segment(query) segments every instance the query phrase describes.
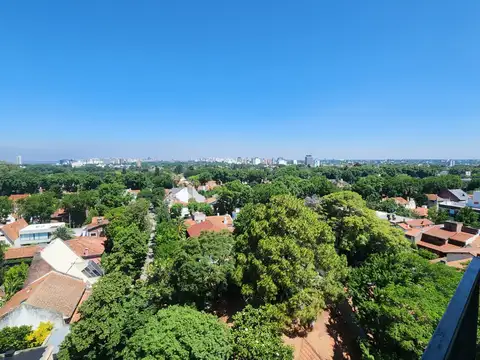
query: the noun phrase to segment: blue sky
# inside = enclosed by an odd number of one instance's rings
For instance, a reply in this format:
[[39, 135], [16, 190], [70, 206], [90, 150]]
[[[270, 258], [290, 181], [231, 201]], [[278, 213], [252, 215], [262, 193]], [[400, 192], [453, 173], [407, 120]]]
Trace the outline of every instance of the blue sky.
[[480, 2], [476, 0], [450, 1], [305, 1], [189, 1], [56, 0], [48, 1], [4, 1], [0, 6], [0, 122], [3, 135], [0, 144], [0, 158], [12, 160], [18, 152], [27, 160], [40, 160], [97, 156], [147, 156], [183, 159], [205, 156], [282, 156], [301, 159], [308, 152], [319, 158], [465, 158], [480, 157], [480, 59]]

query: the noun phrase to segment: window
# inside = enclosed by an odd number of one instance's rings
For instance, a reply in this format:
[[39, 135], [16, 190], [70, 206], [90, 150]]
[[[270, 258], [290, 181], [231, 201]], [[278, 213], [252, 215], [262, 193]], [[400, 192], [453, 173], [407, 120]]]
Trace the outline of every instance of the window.
[[82, 270], [82, 273], [88, 277], [90, 278], [94, 277], [98, 277], [103, 275], [103, 271], [98, 264], [90, 260], [88, 263], [87, 267]]

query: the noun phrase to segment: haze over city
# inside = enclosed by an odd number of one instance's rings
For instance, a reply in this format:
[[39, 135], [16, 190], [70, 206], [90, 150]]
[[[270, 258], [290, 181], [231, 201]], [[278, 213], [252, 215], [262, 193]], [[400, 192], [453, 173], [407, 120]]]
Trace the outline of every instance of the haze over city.
[[0, 158], [12, 161], [20, 153], [26, 161], [115, 156], [189, 159], [196, 157], [225, 157], [248, 156], [300, 158], [309, 153], [321, 158], [480, 158], [480, 149], [472, 145], [477, 141], [480, 128], [479, 48], [480, 32], [478, 0], [450, 3], [404, 1], [397, 4], [374, 1], [367, 4], [356, 2], [325, 3], [308, 1], [286, 3], [246, 1], [236, 4], [219, 1], [170, 3], [146, 2], [78, 2], [52, 1], [48, 3], [29, 1], [3, 3], [0, 13], [0, 33], [9, 35], [2, 39], [0, 65], [0, 118], [4, 135], [0, 149]]

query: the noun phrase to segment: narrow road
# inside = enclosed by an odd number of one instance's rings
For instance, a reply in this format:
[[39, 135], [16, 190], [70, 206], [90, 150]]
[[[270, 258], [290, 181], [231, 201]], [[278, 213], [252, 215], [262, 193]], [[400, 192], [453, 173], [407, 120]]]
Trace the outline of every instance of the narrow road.
[[152, 263], [154, 258], [152, 245], [155, 237], [156, 223], [156, 216], [153, 212], [149, 211], [148, 217], [149, 217], [151, 224], [151, 232], [150, 237], [148, 243], [148, 250], [147, 254], [140, 279], [144, 281], [147, 280], [147, 273], [149, 265]]

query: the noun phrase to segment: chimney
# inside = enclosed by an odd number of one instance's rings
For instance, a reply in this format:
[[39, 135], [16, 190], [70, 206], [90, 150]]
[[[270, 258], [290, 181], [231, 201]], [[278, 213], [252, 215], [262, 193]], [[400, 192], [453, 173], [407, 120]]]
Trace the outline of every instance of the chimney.
[[446, 221], [444, 224], [444, 229], [449, 231], [456, 232], [461, 232], [463, 225], [463, 223], [451, 221]]

